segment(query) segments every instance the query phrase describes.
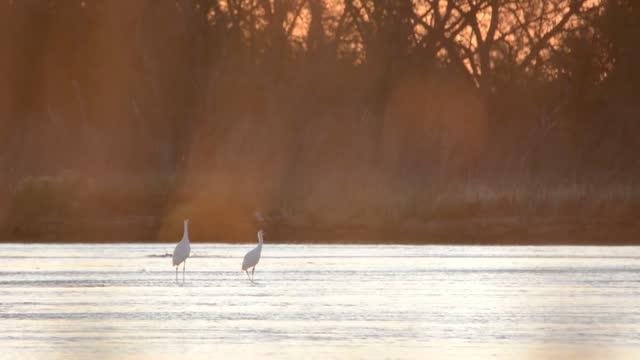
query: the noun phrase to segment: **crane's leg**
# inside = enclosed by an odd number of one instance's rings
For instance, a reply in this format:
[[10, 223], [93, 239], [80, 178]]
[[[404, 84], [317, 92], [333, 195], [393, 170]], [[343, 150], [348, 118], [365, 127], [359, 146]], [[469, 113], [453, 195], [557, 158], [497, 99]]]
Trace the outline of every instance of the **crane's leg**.
[[246, 273], [249, 280], [252, 281], [247, 270], [245, 270], [245, 274]]
[[183, 283], [185, 279], [186, 264], [186, 260], [185, 258], [183, 265]]
[[180, 266], [176, 266], [176, 283], [178, 280], [178, 267]]
[[252, 282], [254, 278], [255, 266], [252, 268]]

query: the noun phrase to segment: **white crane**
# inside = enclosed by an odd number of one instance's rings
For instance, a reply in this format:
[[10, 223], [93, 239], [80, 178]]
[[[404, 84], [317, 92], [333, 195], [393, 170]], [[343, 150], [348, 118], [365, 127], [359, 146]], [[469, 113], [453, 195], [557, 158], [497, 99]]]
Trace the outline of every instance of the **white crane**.
[[[258, 263], [260, 259], [263, 242], [263, 237], [264, 231], [260, 229], [257, 233], [258, 241], [258, 245], [253, 249], [247, 253], [244, 257], [242, 265], [242, 271], [246, 271], [249, 280], [253, 282], [253, 278], [255, 267]], [[251, 276], [249, 276], [248, 269], [250, 268], [252, 269]]]
[[178, 279], [178, 269], [180, 264], [183, 263], [183, 282], [186, 266], [186, 260], [190, 254], [190, 246], [188, 230], [188, 226], [189, 220], [185, 218], [184, 223], [184, 231], [182, 239], [176, 246], [173, 253], [173, 264], [176, 268], [176, 282]]

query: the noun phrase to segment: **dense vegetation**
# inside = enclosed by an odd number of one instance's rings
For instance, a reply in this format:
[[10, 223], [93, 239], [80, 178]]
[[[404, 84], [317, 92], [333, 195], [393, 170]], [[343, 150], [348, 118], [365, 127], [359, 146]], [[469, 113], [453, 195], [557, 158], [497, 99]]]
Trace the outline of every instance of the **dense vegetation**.
[[[640, 242], [636, 217], [640, 212], [640, 101], [640, 4], [631, 0], [140, 0], [4, 0], [0, 2], [0, 76], [4, 85], [0, 89], [0, 238], [11, 240], [173, 240], [180, 231], [180, 217], [192, 217], [195, 236], [206, 239], [248, 239], [258, 225], [270, 227], [272, 238], [283, 240], [393, 240], [429, 242], [599, 242]], [[259, 224], [254, 212], [263, 213], [267, 224]]]

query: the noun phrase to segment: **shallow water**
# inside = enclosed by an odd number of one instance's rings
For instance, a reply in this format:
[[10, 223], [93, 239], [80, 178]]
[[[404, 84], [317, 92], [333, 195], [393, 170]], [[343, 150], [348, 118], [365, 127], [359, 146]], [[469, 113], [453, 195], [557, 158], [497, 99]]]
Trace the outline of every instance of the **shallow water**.
[[265, 244], [253, 285], [239, 270], [243, 254], [254, 245], [193, 244], [184, 282], [180, 271], [178, 283], [171, 262], [172, 244], [83, 244], [49, 245], [0, 244], [0, 359], [59, 359], [78, 358], [106, 359], [245, 358], [256, 357], [297, 359], [304, 358], [526, 358], [627, 359], [640, 358], [640, 247], [487, 247], [441, 246], [277, 245]]

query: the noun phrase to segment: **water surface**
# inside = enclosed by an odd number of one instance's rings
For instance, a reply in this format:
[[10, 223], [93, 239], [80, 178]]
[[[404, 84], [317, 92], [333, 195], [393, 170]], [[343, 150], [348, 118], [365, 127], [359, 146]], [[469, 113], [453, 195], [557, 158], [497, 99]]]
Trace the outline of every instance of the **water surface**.
[[78, 244], [50, 245], [0, 244], [0, 359], [50, 359], [87, 358], [98, 359], [253, 358], [410, 358], [524, 358], [627, 359], [640, 358], [640, 247], [515, 247], [308, 245], [265, 245], [254, 285], [239, 270], [243, 255], [253, 245], [193, 244], [184, 282], [180, 271], [177, 283], [171, 261], [172, 244]]

